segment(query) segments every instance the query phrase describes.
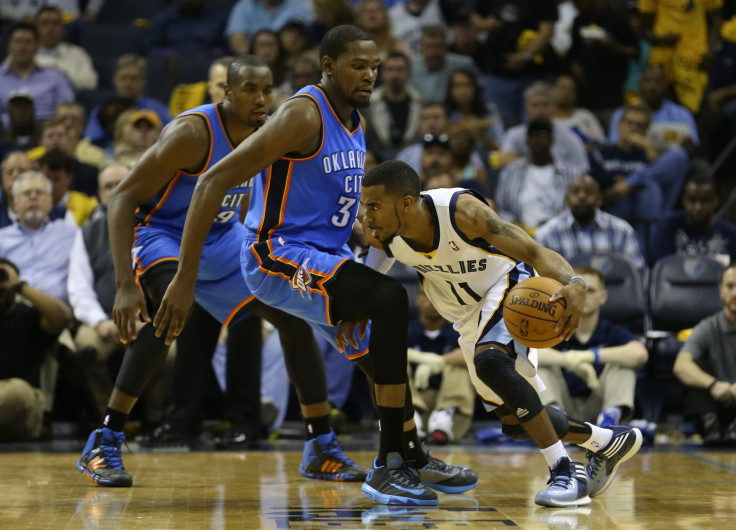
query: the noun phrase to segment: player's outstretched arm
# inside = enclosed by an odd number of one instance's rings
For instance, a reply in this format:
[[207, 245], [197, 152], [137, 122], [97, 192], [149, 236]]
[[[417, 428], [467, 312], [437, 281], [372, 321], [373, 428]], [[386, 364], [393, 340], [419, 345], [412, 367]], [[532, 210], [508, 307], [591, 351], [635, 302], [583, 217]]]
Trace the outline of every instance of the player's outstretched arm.
[[505, 254], [531, 265], [543, 276], [550, 277], [562, 283], [564, 287], [551, 296], [551, 302], [563, 297], [568, 305], [556, 328], [566, 341], [572, 336], [579, 323], [582, 314], [586, 289], [584, 283], [578, 280], [571, 282], [574, 272], [568, 262], [557, 253], [541, 246], [522, 229], [502, 219], [484, 202], [470, 194], [463, 194], [458, 198], [455, 216], [456, 225], [463, 234], [471, 240], [483, 239]]
[[130, 253], [134, 241], [135, 209], [150, 199], [168, 184], [179, 170], [198, 170], [206, 159], [208, 140], [207, 128], [203, 121], [196, 117], [178, 118], [168, 126], [160, 138], [141, 158], [114, 191], [108, 209], [108, 220], [111, 250], [114, 265], [116, 282], [116, 296], [113, 311], [113, 319], [120, 332], [121, 341], [126, 344], [136, 338], [136, 314], [139, 310], [143, 318], [149, 321], [143, 296], [135, 282]]
[[321, 142], [321, 117], [315, 105], [305, 98], [295, 98], [284, 103], [277, 113], [257, 132], [251, 135], [232, 152], [200, 176], [196, 185], [183, 231], [178, 272], [168, 288], [154, 321], [157, 331], [157, 336], [161, 336], [167, 328], [166, 343], [170, 344], [183, 328], [193, 297], [199, 262], [206, 237], [224, 196], [229, 189], [248, 180], [288, 153], [308, 154], [316, 150]]

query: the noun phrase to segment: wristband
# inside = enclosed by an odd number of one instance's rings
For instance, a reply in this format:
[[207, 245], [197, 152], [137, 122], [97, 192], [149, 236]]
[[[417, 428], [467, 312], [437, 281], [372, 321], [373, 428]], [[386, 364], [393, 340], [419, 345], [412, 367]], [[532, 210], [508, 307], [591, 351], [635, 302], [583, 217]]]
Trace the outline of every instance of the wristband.
[[590, 348], [590, 349], [594, 354], [594, 364], [598, 364], [600, 363], [599, 350], [598, 348]]
[[582, 276], [574, 276], [570, 279], [569, 283], [571, 284], [576, 279], [581, 281], [586, 289], [587, 289], [587, 284]]
[[717, 378], [714, 378], [714, 379], [707, 388], [707, 390], [709, 393], [711, 392], [713, 387], [715, 386], [718, 381]]

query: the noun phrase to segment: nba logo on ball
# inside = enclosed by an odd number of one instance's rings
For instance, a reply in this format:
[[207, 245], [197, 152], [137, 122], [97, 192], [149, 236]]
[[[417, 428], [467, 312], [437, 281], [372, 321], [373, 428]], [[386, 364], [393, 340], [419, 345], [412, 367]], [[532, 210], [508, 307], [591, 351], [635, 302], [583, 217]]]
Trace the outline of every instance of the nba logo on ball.
[[554, 328], [566, 309], [566, 301], [562, 299], [553, 302], [548, 301], [553, 294], [562, 288], [562, 284], [550, 278], [540, 277], [533, 277], [519, 283], [508, 292], [504, 300], [503, 309], [503, 316], [507, 329], [513, 338], [527, 347], [540, 348], [551, 347], [561, 342], [562, 338]]

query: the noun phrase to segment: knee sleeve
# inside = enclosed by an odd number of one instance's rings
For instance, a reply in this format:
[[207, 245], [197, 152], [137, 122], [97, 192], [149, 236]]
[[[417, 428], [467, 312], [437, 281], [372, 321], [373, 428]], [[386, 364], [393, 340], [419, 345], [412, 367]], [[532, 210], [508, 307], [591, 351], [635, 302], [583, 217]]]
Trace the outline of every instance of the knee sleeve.
[[539, 397], [531, 384], [516, 371], [513, 359], [504, 352], [492, 348], [476, 354], [474, 361], [477, 376], [502, 399], [507, 408], [515, 415], [520, 422], [526, 422], [536, 417], [543, 408]]

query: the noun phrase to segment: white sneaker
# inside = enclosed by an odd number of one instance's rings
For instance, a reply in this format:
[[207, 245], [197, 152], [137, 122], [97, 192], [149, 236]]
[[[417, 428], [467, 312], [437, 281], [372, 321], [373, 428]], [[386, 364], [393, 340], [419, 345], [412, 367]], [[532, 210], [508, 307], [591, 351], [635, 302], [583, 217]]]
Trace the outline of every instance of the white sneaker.
[[430, 434], [430, 439], [437, 443], [448, 443], [454, 441], [453, 430], [453, 422], [454, 408], [447, 409], [438, 409], [433, 411], [430, 415], [428, 422], [428, 430]]

